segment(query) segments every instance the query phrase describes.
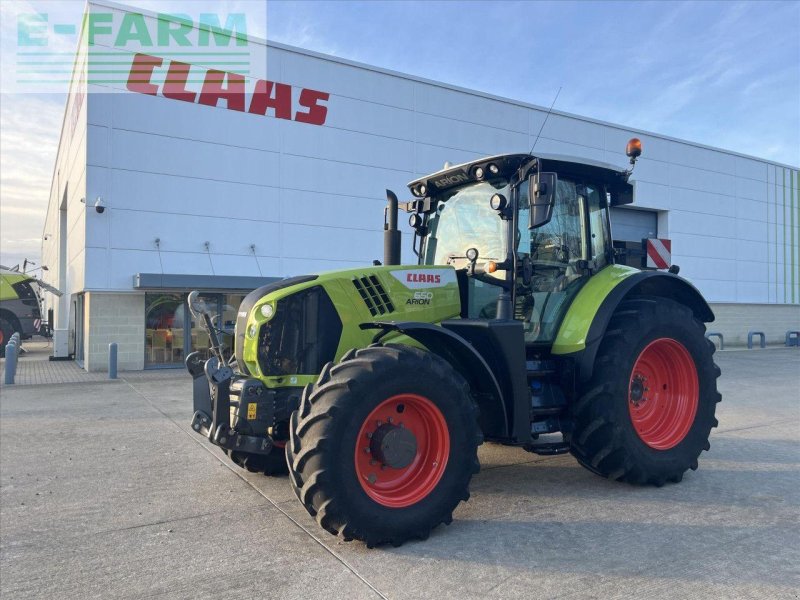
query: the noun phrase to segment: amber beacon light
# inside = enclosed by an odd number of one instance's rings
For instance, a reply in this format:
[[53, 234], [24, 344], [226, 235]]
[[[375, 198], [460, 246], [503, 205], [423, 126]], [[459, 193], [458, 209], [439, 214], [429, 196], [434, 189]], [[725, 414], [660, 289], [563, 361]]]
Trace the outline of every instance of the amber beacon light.
[[626, 146], [626, 154], [631, 160], [631, 164], [635, 163], [637, 158], [642, 154], [642, 143], [640, 139], [636, 138], [631, 138], [628, 142]]

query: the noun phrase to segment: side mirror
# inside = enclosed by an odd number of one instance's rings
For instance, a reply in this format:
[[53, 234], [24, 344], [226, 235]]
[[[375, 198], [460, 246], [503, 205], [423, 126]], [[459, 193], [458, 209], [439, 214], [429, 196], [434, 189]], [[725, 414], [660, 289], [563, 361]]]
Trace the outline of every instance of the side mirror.
[[556, 197], [557, 183], [557, 174], [552, 172], [541, 172], [532, 174], [529, 178], [530, 215], [528, 228], [533, 229], [545, 225], [551, 220]]

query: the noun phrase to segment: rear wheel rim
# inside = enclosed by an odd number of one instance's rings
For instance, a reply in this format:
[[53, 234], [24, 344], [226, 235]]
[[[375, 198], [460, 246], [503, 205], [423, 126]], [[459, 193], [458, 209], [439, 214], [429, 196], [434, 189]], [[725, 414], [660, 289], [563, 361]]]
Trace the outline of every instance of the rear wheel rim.
[[[437, 406], [426, 397], [414, 394], [399, 394], [382, 402], [368, 414], [359, 431], [355, 449], [355, 471], [360, 484], [367, 495], [380, 505], [391, 508], [403, 508], [417, 503], [425, 498], [436, 488], [446, 468], [450, 449], [450, 438], [446, 419]], [[387, 432], [404, 445], [405, 454], [388, 457], [376, 445], [377, 439], [386, 439]], [[409, 444], [413, 438], [413, 449]]]
[[629, 383], [628, 406], [630, 417], [637, 435], [648, 446], [657, 450], [667, 450], [676, 446], [687, 436], [694, 422], [699, 402], [699, 387], [697, 369], [690, 353], [680, 342], [671, 338], [659, 338], [649, 343], [640, 353], [634, 364]]

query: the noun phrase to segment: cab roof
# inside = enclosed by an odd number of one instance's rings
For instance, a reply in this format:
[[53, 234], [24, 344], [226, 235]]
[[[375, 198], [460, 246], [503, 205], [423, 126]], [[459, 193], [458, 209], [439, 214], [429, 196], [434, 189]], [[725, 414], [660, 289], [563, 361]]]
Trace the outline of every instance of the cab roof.
[[[407, 185], [414, 195], [419, 195], [416, 191], [420, 185], [424, 184], [430, 193], [438, 193], [474, 181], [478, 181], [475, 172], [480, 166], [484, 173], [483, 180], [508, 179], [524, 164], [537, 159], [541, 161], [541, 170], [584, 178], [604, 184], [612, 194], [612, 205], [626, 204], [632, 202], [632, 186], [628, 181], [629, 172], [614, 165], [590, 159], [551, 154], [506, 154], [487, 157], [449, 167], [411, 182]], [[490, 165], [497, 166], [497, 174], [491, 174]]]

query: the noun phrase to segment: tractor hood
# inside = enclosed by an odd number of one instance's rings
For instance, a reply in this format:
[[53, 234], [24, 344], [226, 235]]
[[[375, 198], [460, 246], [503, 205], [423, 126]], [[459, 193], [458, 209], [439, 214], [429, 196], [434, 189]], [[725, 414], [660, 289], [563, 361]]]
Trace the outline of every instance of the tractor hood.
[[409, 321], [435, 323], [461, 315], [461, 303], [456, 271], [448, 266], [388, 265], [367, 267], [292, 278], [274, 282], [253, 291], [244, 298], [237, 316], [235, 336], [235, 353], [239, 368], [243, 373], [257, 376], [270, 385], [304, 385], [306, 377], [315, 378], [325, 363], [337, 359], [349, 349], [368, 345], [375, 332], [361, 329], [360, 324], [378, 321]]

